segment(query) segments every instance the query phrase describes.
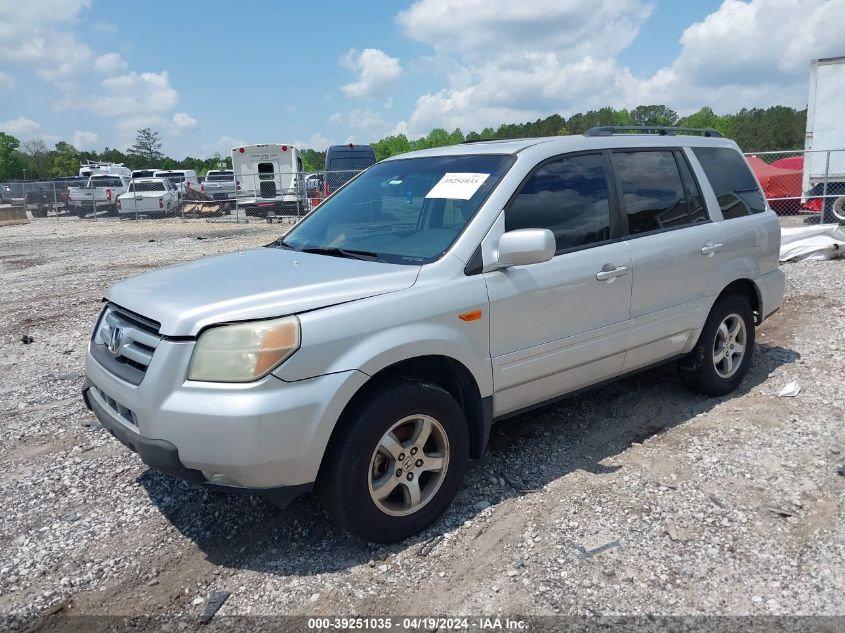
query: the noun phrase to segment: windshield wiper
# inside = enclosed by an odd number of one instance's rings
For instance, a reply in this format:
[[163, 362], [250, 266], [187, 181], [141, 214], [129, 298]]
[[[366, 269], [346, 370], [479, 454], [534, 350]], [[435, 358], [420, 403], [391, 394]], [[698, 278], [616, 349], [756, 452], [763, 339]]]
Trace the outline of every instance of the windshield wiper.
[[287, 243], [284, 239], [285, 238], [279, 238], [275, 243], [276, 246], [286, 249], [291, 250], [295, 250], [293, 246]]
[[322, 254], [332, 256], [366, 260], [384, 261], [382, 257], [376, 252], [350, 249], [343, 249], [335, 247], [309, 247], [301, 249], [301, 252], [309, 253]]

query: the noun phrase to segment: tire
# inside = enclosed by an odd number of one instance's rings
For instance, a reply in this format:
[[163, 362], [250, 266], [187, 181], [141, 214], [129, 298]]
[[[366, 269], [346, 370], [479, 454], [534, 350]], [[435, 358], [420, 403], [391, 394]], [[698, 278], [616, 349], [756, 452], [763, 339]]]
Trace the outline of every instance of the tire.
[[822, 223], [845, 224], [845, 196], [841, 196], [838, 198], [824, 200], [824, 209]]
[[[382, 544], [400, 541], [428, 527], [448, 508], [460, 488], [469, 459], [469, 437], [467, 423], [461, 408], [448, 392], [431, 383], [403, 381], [389, 384], [373, 393], [342, 420], [343, 430], [333, 441], [323, 460], [324, 469], [317, 481], [317, 492], [328, 512], [337, 524], [365, 540]], [[425, 442], [413, 439], [425, 428], [431, 429]], [[441, 469], [432, 468], [437, 463]]]
[[[753, 311], [747, 298], [738, 294], [730, 294], [719, 297], [712, 308], [696, 345], [690, 353], [679, 362], [678, 368], [682, 379], [688, 387], [697, 392], [714, 396], [720, 396], [731, 392], [739, 386], [747, 371], [753, 356], [755, 337], [755, 329]], [[740, 356], [739, 350], [742, 345]]]

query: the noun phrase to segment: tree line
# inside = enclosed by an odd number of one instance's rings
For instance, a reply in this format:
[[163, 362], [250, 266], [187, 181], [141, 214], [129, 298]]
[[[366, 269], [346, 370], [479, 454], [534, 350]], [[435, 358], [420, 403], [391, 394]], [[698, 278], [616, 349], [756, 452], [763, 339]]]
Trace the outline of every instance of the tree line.
[[[378, 161], [405, 152], [460, 143], [466, 141], [581, 134], [591, 127], [615, 125], [629, 126], [654, 125], [712, 128], [735, 140], [745, 152], [803, 149], [807, 112], [784, 106], [744, 109], [734, 114], [717, 115], [709, 106], [683, 118], [666, 105], [644, 105], [628, 110], [618, 110], [608, 107], [575, 114], [567, 118], [557, 114], [531, 122], [502, 124], [496, 129], [489, 127], [464, 134], [459, 128], [449, 132], [442, 128], [435, 128], [425, 136], [413, 140], [402, 134], [389, 136], [372, 143]], [[206, 158], [188, 157], [178, 160], [163, 155], [160, 134], [147, 128], [138, 131], [135, 144], [123, 151], [107, 147], [101, 152], [80, 150], [62, 140], [51, 150], [41, 138], [22, 143], [11, 135], [0, 132], [0, 181], [21, 179], [36, 180], [77, 175], [80, 164], [88, 160], [121, 163], [130, 168], [193, 169], [201, 176], [211, 169], [231, 168], [231, 158], [218, 153]], [[325, 164], [325, 151], [302, 149], [303, 168], [307, 172], [321, 171]]]

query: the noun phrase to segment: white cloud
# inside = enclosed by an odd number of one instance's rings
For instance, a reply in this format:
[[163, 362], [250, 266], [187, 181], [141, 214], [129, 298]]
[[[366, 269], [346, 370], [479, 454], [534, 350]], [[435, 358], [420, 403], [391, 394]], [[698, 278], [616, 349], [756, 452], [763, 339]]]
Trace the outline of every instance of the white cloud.
[[0, 90], [9, 90], [15, 86], [16, 82], [15, 78], [11, 75], [3, 71], [0, 71]]
[[412, 136], [426, 134], [432, 127], [461, 128], [466, 131], [506, 122], [522, 122], [556, 112], [565, 115], [609, 105], [617, 108], [663, 102], [683, 114], [709, 104], [718, 111], [735, 111], [739, 108], [779, 104], [803, 107], [806, 103], [809, 62], [812, 57], [831, 56], [842, 51], [837, 34], [845, 17], [845, 3], [821, 0], [725, 0], [718, 9], [683, 32], [680, 55], [650, 76], [637, 76], [618, 61], [618, 55], [637, 35], [639, 27], [651, 9], [649, 1], [615, 0], [589, 4], [567, 0], [541, 0], [529, 4], [495, 0], [421, 0], [396, 17], [409, 36], [432, 45], [436, 55], [412, 63], [413, 71], [439, 72], [450, 87], [418, 97], [413, 112], [395, 128]]
[[140, 73], [132, 72], [104, 79], [101, 84], [103, 91], [98, 94], [92, 94], [86, 98], [66, 99], [59, 104], [62, 109], [87, 109], [100, 116], [150, 118], [156, 115], [173, 109], [179, 101], [179, 93], [170, 86], [168, 71], [163, 71], [159, 73], [149, 72]]
[[76, 131], [71, 140], [71, 144], [76, 148], [81, 150], [94, 149], [99, 142], [99, 136], [97, 133], [88, 131]]
[[0, 122], [0, 130], [21, 139], [22, 136], [27, 139], [31, 137], [41, 128], [40, 124], [22, 116], [4, 122]]
[[117, 53], [112, 52], [99, 56], [94, 63], [95, 68], [100, 72], [110, 74], [125, 69], [129, 64]]
[[344, 118], [343, 113], [337, 112], [332, 114], [329, 118], [329, 123], [335, 126], [343, 124]]
[[203, 146], [203, 151], [209, 154], [218, 153], [222, 156], [225, 157], [231, 156], [231, 152], [232, 148], [248, 144], [245, 140], [227, 135], [223, 135], [213, 142], [213, 143]]
[[173, 126], [178, 130], [188, 130], [196, 127], [198, 123], [197, 119], [184, 112], [178, 112], [173, 115], [172, 122]]
[[323, 151], [331, 144], [330, 140], [318, 132], [312, 135], [308, 141], [295, 141], [294, 145], [301, 149], [313, 149], [317, 151]]
[[61, 84], [69, 80], [69, 76], [79, 72], [88, 66], [93, 56], [93, 51], [70, 30], [78, 21], [81, 13], [90, 7], [90, 0], [41, 0], [37, 2], [20, 3], [6, 2], [0, 3], [0, 61], [29, 66], [43, 79]]
[[357, 81], [345, 85], [340, 88], [347, 97], [354, 98], [373, 96], [383, 94], [392, 87], [402, 74], [402, 69], [398, 59], [390, 56], [378, 49], [367, 48], [360, 52], [352, 48], [340, 59], [340, 65], [359, 74]]
[[406, 10], [399, 13], [396, 20], [411, 39], [431, 44], [437, 51], [458, 53], [475, 58], [494, 56], [502, 60], [511, 52], [555, 51], [572, 59], [590, 55], [613, 55], [628, 46], [637, 35], [640, 27], [652, 10], [652, 2], [644, 0], [604, 0], [600, 2], [584, 2], [580, 0], [534, 0], [530, 2], [515, 2], [511, 0], [418, 0]]

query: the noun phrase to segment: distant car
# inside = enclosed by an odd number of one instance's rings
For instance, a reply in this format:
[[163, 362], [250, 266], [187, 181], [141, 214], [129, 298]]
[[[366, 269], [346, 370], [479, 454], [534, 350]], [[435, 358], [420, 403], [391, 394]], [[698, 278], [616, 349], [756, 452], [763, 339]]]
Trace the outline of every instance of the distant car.
[[234, 199], [236, 196], [235, 179], [233, 170], [209, 170], [206, 175], [202, 185], [206, 194], [214, 199]]
[[127, 192], [117, 197], [117, 208], [120, 217], [145, 217], [166, 215], [173, 212], [179, 204], [179, 194], [168, 178], [140, 178], [132, 181], [129, 186]]
[[82, 217], [94, 213], [104, 212], [108, 213], [116, 210], [116, 202], [118, 197], [127, 191], [131, 179], [125, 175], [111, 175], [101, 174], [91, 176], [84, 186], [70, 187], [68, 191], [69, 204], [73, 212]]
[[12, 195], [12, 191], [11, 187], [7, 184], [2, 184], [0, 187], [0, 204], [7, 204], [11, 202]]
[[325, 168], [326, 174], [324, 187], [326, 197], [338, 189], [360, 172], [376, 163], [374, 149], [369, 145], [356, 145], [351, 143], [346, 145], [337, 145], [328, 147], [325, 159]]
[[46, 217], [56, 204], [55, 196], [55, 192], [50, 183], [37, 182], [39, 183], [26, 183], [24, 190], [24, 206], [32, 213], [33, 217], [40, 218]]
[[167, 178], [178, 192], [180, 201], [188, 189], [193, 189], [200, 191], [201, 187], [195, 171], [193, 170], [156, 170], [152, 177], [159, 178]]

